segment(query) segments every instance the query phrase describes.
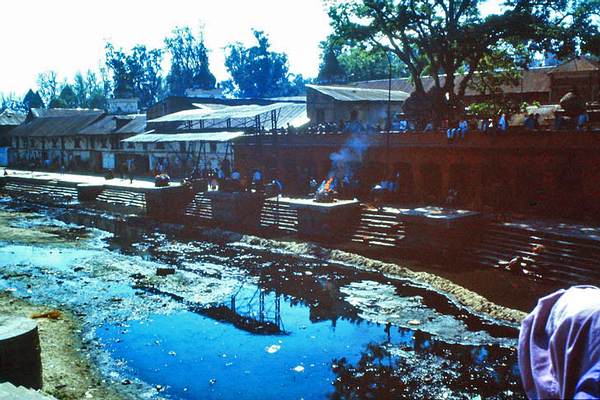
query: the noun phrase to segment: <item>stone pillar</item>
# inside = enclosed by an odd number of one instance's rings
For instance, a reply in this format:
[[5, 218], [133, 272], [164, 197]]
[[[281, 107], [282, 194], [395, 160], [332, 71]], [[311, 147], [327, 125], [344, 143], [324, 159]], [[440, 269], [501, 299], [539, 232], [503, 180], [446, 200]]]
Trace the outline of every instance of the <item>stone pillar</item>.
[[41, 389], [43, 381], [42, 378], [42, 368], [37, 323], [33, 320], [21, 317], [7, 316], [2, 316], [0, 319], [0, 382], [8, 381], [17, 386], [22, 386], [35, 389]]

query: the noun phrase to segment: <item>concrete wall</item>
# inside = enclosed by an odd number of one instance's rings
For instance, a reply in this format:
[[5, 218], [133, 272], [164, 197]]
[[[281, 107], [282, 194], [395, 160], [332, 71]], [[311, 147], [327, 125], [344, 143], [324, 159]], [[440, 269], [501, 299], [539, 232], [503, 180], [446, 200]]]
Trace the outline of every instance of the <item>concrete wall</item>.
[[[397, 135], [370, 134], [370, 145], [355, 173], [362, 181], [361, 187], [366, 191], [380, 179], [400, 174], [400, 190], [395, 200], [402, 203], [443, 204], [450, 188], [458, 191], [457, 206], [476, 210], [495, 209], [531, 214], [594, 220], [600, 223], [600, 135], [591, 133], [557, 132], [535, 133], [516, 131], [503, 137], [475, 132], [468, 134], [466, 139], [449, 143], [443, 133], [416, 133]], [[259, 167], [269, 175], [281, 178], [288, 191], [297, 188], [306, 192], [308, 178], [323, 179], [331, 169], [330, 155], [341, 148], [350, 136], [342, 134], [321, 135], [290, 135], [278, 138], [276, 144], [264, 137], [259, 144], [254, 136], [236, 144], [236, 163], [245, 173]]]

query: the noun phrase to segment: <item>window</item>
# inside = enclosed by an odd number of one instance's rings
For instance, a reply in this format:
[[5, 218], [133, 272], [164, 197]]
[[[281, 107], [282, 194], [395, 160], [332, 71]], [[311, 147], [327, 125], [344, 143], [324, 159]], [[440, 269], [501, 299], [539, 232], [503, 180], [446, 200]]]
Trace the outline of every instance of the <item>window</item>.
[[159, 143], [161, 142], [157, 143], [156, 144], [155, 148], [158, 150], [163, 150], [164, 148], [164, 143]]
[[106, 139], [102, 139], [100, 140], [101, 146], [101, 148], [106, 148], [107, 146], [107, 141]]
[[147, 151], [148, 149], [148, 145], [147, 143], [143, 143], [143, 144], [142, 146], [144, 151]]
[[212, 153], [216, 153], [217, 151], [217, 143], [210, 143], [210, 152]]
[[35, 139], [31, 138], [30, 139], [30, 145], [31, 147], [35, 147]]
[[95, 147], [95, 141], [94, 137], [90, 137], [89, 139], [90, 149], [94, 149]]
[[132, 142], [128, 142], [127, 144], [127, 148], [129, 149], [133, 149], [135, 148], [135, 144]]
[[74, 148], [81, 148], [81, 138], [75, 138], [74, 141]]
[[52, 138], [52, 146], [53, 148], [57, 148], [58, 146], [58, 139], [56, 138]]
[[185, 142], [179, 142], [180, 152], [182, 152], [182, 153], [186, 151], [186, 147]]

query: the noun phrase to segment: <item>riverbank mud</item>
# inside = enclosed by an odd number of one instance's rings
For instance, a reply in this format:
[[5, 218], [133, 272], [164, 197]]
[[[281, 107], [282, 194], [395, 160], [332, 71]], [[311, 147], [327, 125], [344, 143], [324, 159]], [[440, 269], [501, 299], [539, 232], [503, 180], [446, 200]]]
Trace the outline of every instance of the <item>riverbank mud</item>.
[[[60, 310], [60, 315], [57, 319], [49, 318], [36, 318], [40, 340], [43, 371], [43, 392], [53, 396], [60, 400], [98, 399], [117, 400], [123, 400], [133, 398], [124, 393], [119, 393], [107, 385], [91, 362], [86, 348], [82, 343], [81, 323], [76, 316], [66, 310]], [[47, 307], [32, 304], [24, 300], [13, 297], [10, 292], [0, 292], [0, 315], [19, 316], [29, 318], [33, 315], [45, 313], [53, 309]]]

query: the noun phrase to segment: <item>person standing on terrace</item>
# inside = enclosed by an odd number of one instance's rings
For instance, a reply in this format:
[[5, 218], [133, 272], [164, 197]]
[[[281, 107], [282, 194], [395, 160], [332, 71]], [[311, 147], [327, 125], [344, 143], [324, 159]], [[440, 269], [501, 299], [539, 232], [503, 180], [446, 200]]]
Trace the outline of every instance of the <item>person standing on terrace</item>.
[[577, 132], [581, 132], [585, 131], [585, 129], [588, 123], [589, 119], [587, 112], [586, 113], [585, 111], [580, 113], [577, 117], [577, 124], [576, 128]]
[[499, 118], [497, 127], [499, 132], [504, 134], [507, 133], [508, 127], [508, 123], [507, 118], [505, 113], [502, 113]]

